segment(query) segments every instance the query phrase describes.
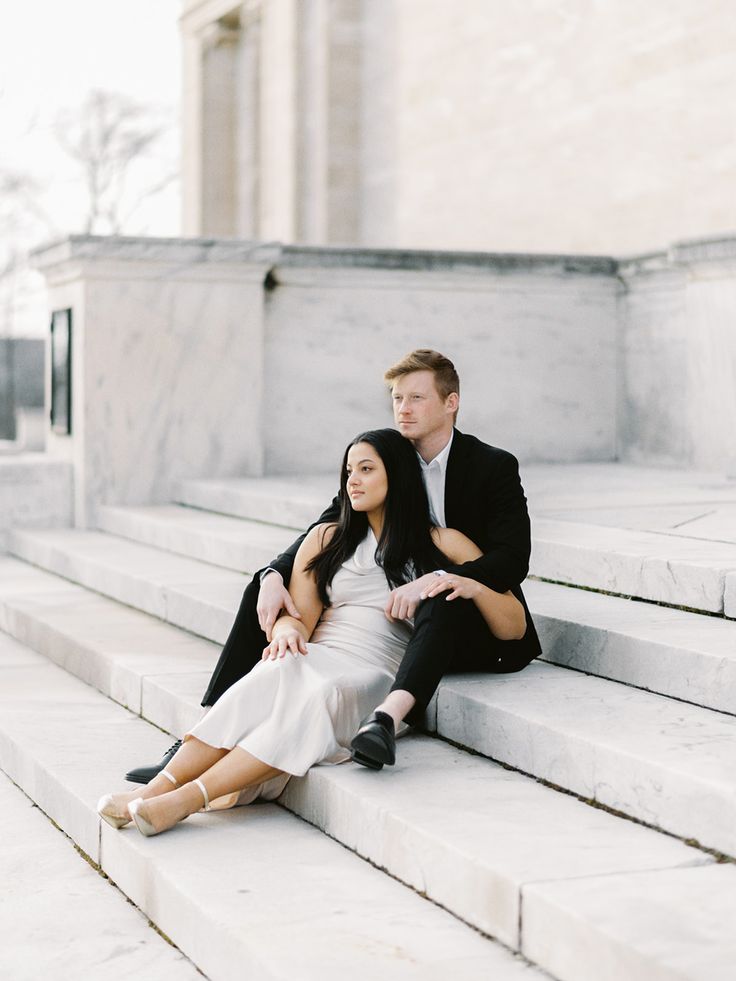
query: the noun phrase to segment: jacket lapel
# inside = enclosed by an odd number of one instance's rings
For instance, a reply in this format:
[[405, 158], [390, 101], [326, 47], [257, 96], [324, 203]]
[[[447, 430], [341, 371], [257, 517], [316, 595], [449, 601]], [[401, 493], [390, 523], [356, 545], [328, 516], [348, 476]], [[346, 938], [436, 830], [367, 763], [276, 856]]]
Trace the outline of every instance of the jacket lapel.
[[457, 528], [461, 515], [460, 511], [463, 486], [466, 473], [466, 461], [468, 450], [466, 437], [455, 428], [447, 466], [445, 485], [445, 516], [446, 526]]

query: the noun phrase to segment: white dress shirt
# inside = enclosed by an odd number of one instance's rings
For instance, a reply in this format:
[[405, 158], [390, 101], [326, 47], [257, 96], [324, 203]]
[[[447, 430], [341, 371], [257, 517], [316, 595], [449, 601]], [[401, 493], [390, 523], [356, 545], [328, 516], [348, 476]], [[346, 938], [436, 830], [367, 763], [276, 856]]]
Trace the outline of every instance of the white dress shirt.
[[446, 527], [445, 510], [445, 489], [447, 465], [454, 434], [454, 429], [445, 447], [427, 464], [419, 454], [418, 455], [430, 507], [430, 516], [434, 525], [438, 527]]

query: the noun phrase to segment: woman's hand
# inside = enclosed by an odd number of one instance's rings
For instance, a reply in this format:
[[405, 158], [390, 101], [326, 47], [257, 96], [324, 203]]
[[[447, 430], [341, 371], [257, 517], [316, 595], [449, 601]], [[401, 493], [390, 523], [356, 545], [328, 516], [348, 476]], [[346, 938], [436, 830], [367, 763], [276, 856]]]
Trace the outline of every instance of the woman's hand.
[[422, 601], [447, 591], [446, 600], [450, 601], [457, 598], [474, 599], [480, 595], [482, 588], [481, 584], [475, 580], [445, 572], [442, 576], [435, 577], [435, 582], [423, 590], [421, 597]]
[[287, 627], [280, 630], [278, 634], [264, 650], [262, 654], [262, 660], [264, 661], [269, 659], [273, 660], [285, 657], [287, 653], [291, 653], [295, 658], [298, 654], [307, 655], [307, 644], [301, 632], [294, 627]]

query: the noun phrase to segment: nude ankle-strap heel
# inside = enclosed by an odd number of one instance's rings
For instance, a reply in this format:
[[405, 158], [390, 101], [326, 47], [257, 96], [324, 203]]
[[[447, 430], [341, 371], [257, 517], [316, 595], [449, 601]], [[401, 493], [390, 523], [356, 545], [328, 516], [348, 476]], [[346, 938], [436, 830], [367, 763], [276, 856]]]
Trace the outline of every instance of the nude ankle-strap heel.
[[101, 797], [97, 804], [97, 812], [102, 819], [112, 827], [118, 830], [130, 823], [131, 819], [127, 811], [127, 804], [124, 808], [119, 806], [116, 799], [126, 795], [119, 795], [109, 794]]
[[[156, 829], [141, 810], [141, 807], [146, 805], [147, 801], [142, 798], [137, 798], [128, 805], [128, 809], [132, 819], [138, 829], [143, 835], [148, 837], [156, 835], [173, 827], [178, 821], [167, 827]], [[209, 795], [205, 786], [200, 779], [196, 779], [191, 782], [197, 785], [204, 799], [204, 811], [209, 810], [210, 802]], [[171, 781], [175, 781], [171, 774], [166, 774]]]
[[210, 801], [208, 793], [204, 784], [200, 779], [196, 778], [192, 782], [196, 784], [200, 790], [203, 796], [204, 800], [204, 806], [203, 810], [207, 812], [210, 808]]

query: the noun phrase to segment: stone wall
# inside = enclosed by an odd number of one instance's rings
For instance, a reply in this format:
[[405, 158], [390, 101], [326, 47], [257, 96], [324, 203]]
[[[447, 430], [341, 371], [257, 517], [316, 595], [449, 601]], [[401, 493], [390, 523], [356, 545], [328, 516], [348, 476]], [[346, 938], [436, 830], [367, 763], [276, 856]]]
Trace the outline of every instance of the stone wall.
[[72, 434], [48, 433], [48, 455], [73, 463], [76, 526], [94, 524], [96, 503], [137, 503], [170, 500], [175, 480], [187, 476], [227, 476], [262, 473], [263, 281], [275, 251], [245, 243], [85, 237], [80, 235], [36, 252], [35, 261], [48, 280], [50, 308], [73, 308], [72, 377]]
[[736, 147], [732, 138], [736, 120], [736, 12], [730, 0], [636, 0], [509, 3], [484, 0], [403, 0], [395, 5], [401, 62], [395, 85], [398, 140], [398, 222], [396, 244], [525, 251], [544, 250], [622, 254], [660, 248], [663, 242], [736, 230]]
[[414, 347], [434, 346], [455, 360], [462, 382], [459, 427], [513, 451], [524, 462], [629, 461], [736, 472], [733, 432], [736, 404], [736, 239], [678, 244], [666, 252], [623, 262], [609, 258], [313, 248], [224, 241], [75, 238], [40, 251], [35, 260], [48, 277], [50, 308], [73, 308], [73, 434], [48, 434], [49, 456], [74, 464], [76, 524], [94, 523], [96, 503], [138, 503], [170, 500], [178, 478], [332, 471], [346, 442], [361, 429], [391, 424], [390, 403], [381, 379], [385, 368]]
[[736, 229], [736, 148], [732, 136], [736, 122], [736, 14], [730, 0], [610, 0], [539, 0], [517, 4], [487, 0], [185, 0], [182, 22], [184, 49], [184, 233], [226, 235], [315, 244], [358, 244], [383, 247], [632, 254], [691, 236], [724, 234]]
[[626, 289], [622, 303], [619, 432], [620, 458], [635, 462], [695, 467], [736, 473], [736, 441], [733, 436], [736, 417], [736, 238], [682, 243], [663, 253], [621, 263], [619, 272]]
[[547, 461], [612, 460], [616, 450], [616, 311], [619, 288], [613, 261], [534, 257], [298, 249], [285, 247], [271, 272], [272, 288], [265, 304], [265, 390], [269, 393], [264, 418], [265, 469], [272, 474], [331, 470], [348, 440], [362, 429], [391, 424], [390, 400], [381, 378], [385, 369], [414, 347], [434, 347], [450, 355], [459, 371], [462, 387], [459, 426], [496, 445], [508, 447], [523, 460]]

